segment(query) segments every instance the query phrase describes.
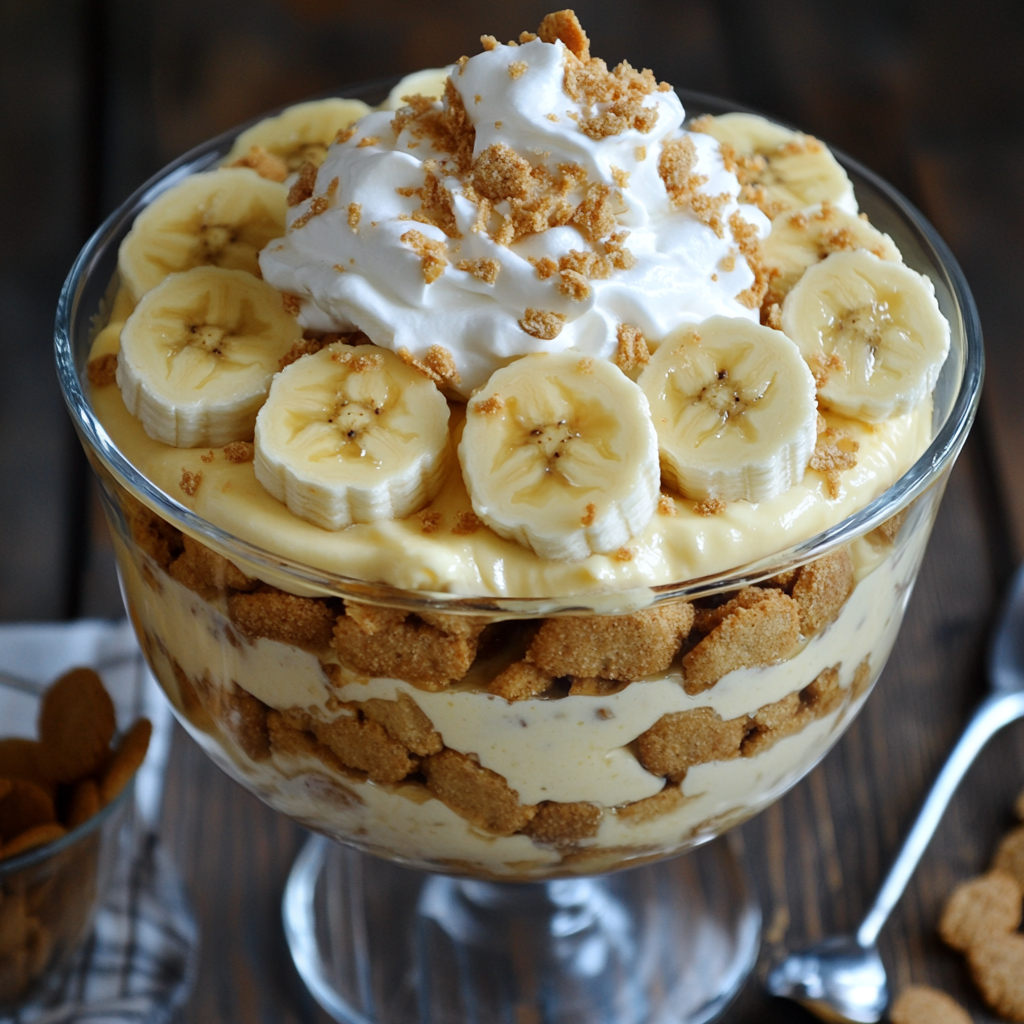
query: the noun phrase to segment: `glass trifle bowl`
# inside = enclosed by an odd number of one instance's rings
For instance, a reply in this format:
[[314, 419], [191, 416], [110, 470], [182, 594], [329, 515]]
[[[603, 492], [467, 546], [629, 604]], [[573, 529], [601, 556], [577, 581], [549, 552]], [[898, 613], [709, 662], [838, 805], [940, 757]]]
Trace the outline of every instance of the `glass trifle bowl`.
[[[928, 395], [885, 422], [857, 423], [819, 417], [812, 466], [793, 486], [757, 501], [691, 497], [677, 476], [658, 489], [657, 510], [626, 545], [584, 557], [545, 557], [495, 528], [463, 482], [453, 448], [473, 417], [501, 412], [502, 400], [490, 383], [472, 394], [452, 392], [442, 362], [406, 357], [400, 368], [441, 387], [454, 425], [440, 485], [409, 514], [330, 530], [295, 513], [288, 494], [271, 494], [249, 436], [184, 445], [154, 439], [124, 404], [118, 345], [137, 302], [118, 271], [118, 250], [142, 212], [185, 180], [236, 159], [238, 130], [184, 155], [128, 199], [91, 238], [72, 270], [59, 303], [56, 335], [58, 370], [72, 417], [97, 476], [113, 535], [125, 602], [143, 650], [182, 724], [224, 770], [264, 801], [317, 833], [296, 863], [283, 904], [289, 944], [300, 972], [324, 1008], [343, 1021], [703, 1021], [723, 1011], [756, 960], [760, 916], [740, 866], [720, 836], [782, 795], [825, 756], [865, 701], [894, 644], [950, 469], [975, 415], [982, 377], [981, 337], [974, 305], [958, 267], [936, 232], [898, 192], [853, 161], [840, 157], [860, 209], [909, 267], [928, 278], [950, 331], [950, 350]], [[338, 338], [322, 323], [301, 331], [277, 378], [294, 380], [302, 367], [381, 369], [385, 355], [359, 333]], [[287, 167], [298, 217], [316, 217], [313, 178]], [[739, 109], [703, 95], [678, 92], [689, 118]], [[387, 101], [389, 82], [343, 91], [369, 103]], [[581, 377], [605, 374], [582, 344], [574, 347]], [[838, 216], [820, 202], [811, 213], [773, 211], [776, 218]], [[353, 234], [370, 214], [350, 203], [346, 220]], [[303, 313], [302, 299], [284, 288], [285, 314]], [[414, 231], [425, 273], [432, 252]], [[327, 210], [339, 187], [335, 177], [319, 210]], [[535, 338], [551, 328], [526, 318]], [[611, 397], [594, 420], [609, 423]], [[337, 145], [363, 146], [347, 132]]]

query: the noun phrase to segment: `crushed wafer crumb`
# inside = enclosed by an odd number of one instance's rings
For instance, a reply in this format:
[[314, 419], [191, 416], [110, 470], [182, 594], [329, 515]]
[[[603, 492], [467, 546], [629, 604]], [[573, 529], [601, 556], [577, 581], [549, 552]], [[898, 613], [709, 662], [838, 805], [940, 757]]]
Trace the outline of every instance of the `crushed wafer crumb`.
[[478, 764], [465, 754], [447, 749], [424, 760], [422, 767], [430, 791], [453, 811], [483, 830], [499, 835], [510, 835], [522, 829], [536, 813], [536, 807], [521, 805], [517, 791], [511, 789], [502, 776]]
[[299, 170], [297, 178], [290, 188], [287, 197], [287, 205], [292, 208], [312, 197], [314, 191], [318, 169], [314, 164], [308, 161], [304, 161]]
[[384, 360], [382, 353], [346, 352], [334, 352], [331, 356], [332, 361], [344, 366], [356, 373], [372, 372], [383, 368]]
[[200, 456], [201, 461], [208, 464], [214, 462], [214, 453], [211, 449], [207, 452]]
[[632, 561], [635, 553], [629, 548], [622, 547], [614, 552], [612, 555], [613, 560], [624, 563]]
[[528, 67], [527, 63], [523, 61], [517, 61], [512, 63], [508, 67], [508, 74], [513, 80], [520, 78], [526, 71]]
[[585, 802], [561, 803], [552, 801], [540, 804], [536, 814], [523, 830], [524, 834], [529, 835], [536, 843], [558, 847], [572, 846], [582, 840], [594, 837], [597, 833], [602, 815], [602, 809], [594, 804]]
[[335, 137], [336, 143], [341, 144], [347, 143], [356, 133], [358, 129], [358, 122], [355, 122], [351, 125], [338, 131]]
[[708, 498], [694, 504], [693, 511], [698, 515], [704, 517], [711, 517], [723, 513], [726, 509], [726, 503], [720, 499], [714, 498]]
[[306, 212], [294, 220], [291, 225], [291, 230], [297, 230], [302, 228], [314, 218], [319, 216], [328, 210], [330, 203], [329, 199], [325, 196], [318, 196], [311, 199], [310, 206]]
[[280, 358], [278, 362], [279, 369], [283, 369], [304, 356], [310, 354], [314, 354], [322, 349], [325, 343], [322, 339], [314, 339], [303, 339], [293, 344], [289, 352]]
[[223, 448], [225, 458], [231, 463], [236, 464], [244, 464], [254, 461], [254, 445], [252, 442], [240, 441], [230, 443]]
[[379, 136], [365, 136], [357, 144], [357, 148], [365, 148], [379, 144], [380, 140]]
[[477, 193], [494, 202], [524, 198], [530, 189], [532, 178], [532, 168], [529, 162], [521, 157], [510, 147], [503, 143], [494, 143], [486, 148], [474, 162], [472, 184]]
[[659, 514], [672, 517], [679, 514], [677, 505], [674, 499], [668, 495], [663, 493], [659, 495], [657, 510]]
[[548, 14], [542, 21], [537, 31], [537, 37], [547, 43], [553, 43], [557, 40], [561, 41], [578, 60], [584, 61], [589, 60], [589, 40], [573, 10], [566, 9]]
[[582, 301], [590, 296], [590, 287], [585, 277], [576, 271], [570, 270], [560, 271], [560, 279], [557, 287], [559, 292], [574, 301]]
[[833, 499], [837, 499], [841, 493], [841, 473], [857, 465], [856, 453], [859, 448], [859, 443], [851, 438], [846, 432], [838, 428], [829, 427], [819, 433], [814, 450], [808, 464], [809, 468], [825, 474], [829, 495]]
[[492, 415], [502, 411], [505, 407], [504, 401], [499, 394], [494, 394], [485, 399], [475, 403], [472, 408], [473, 411], [486, 415]]
[[202, 481], [202, 472], [192, 472], [183, 467], [179, 485], [181, 490], [188, 496], [193, 497], [197, 492]]
[[640, 329], [633, 325], [626, 323], [619, 323], [617, 330], [617, 347], [614, 359], [617, 366], [626, 374], [641, 369], [650, 361], [650, 351], [647, 343]]
[[262, 177], [277, 182], [284, 182], [288, 175], [288, 167], [284, 160], [274, 154], [270, 153], [262, 146], [254, 145], [241, 157], [228, 166], [235, 167], [246, 167], [253, 170]]
[[812, 354], [808, 360], [816, 388], [819, 390], [827, 384], [831, 372], [846, 373], [846, 365], [844, 361], [837, 353], [833, 352], [827, 355], [820, 351]]
[[486, 34], [480, 36], [480, 43], [483, 51], [488, 52], [492, 51], [498, 48], [500, 44], [498, 40], [492, 35]]
[[762, 323], [767, 326], [775, 330], [782, 331], [781, 310], [781, 306], [777, 303], [770, 303], [763, 315]]
[[263, 586], [253, 592], [232, 595], [228, 601], [228, 611], [233, 622], [250, 638], [261, 637], [317, 651], [328, 648], [331, 643], [336, 614], [328, 601], [322, 599], [302, 597], [284, 592], [269, 586]]
[[566, 320], [566, 315], [560, 313], [527, 308], [524, 316], [518, 323], [521, 329], [526, 333], [541, 340], [552, 340], [558, 336]]
[[630, 175], [630, 172], [624, 170], [613, 165], [611, 168], [612, 177], [618, 187], [622, 189], [628, 188]]
[[414, 229], [403, 234], [400, 239], [402, 243], [407, 244], [421, 259], [422, 270], [425, 282], [430, 284], [443, 274], [445, 268], [448, 264], [446, 256], [447, 250], [444, 242], [430, 238]]
[[435, 533], [441, 528], [442, 516], [439, 512], [431, 510], [424, 510], [416, 514], [421, 524], [421, 532], [428, 534]]
[[87, 375], [90, 385], [95, 388], [104, 387], [116, 383], [116, 376], [118, 357], [116, 353], [106, 353], [89, 361], [87, 368]]
[[791, 592], [800, 609], [801, 633], [806, 637], [812, 636], [834, 620], [852, 591], [854, 584], [854, 565], [848, 549], [844, 547], [803, 566], [799, 571]]
[[764, 264], [760, 240], [755, 226], [743, 218], [739, 211], [735, 211], [729, 218], [729, 226], [736, 244], [746, 260], [750, 269], [754, 275], [754, 281], [752, 285], [735, 296], [736, 300], [751, 309], [759, 309], [769, 286], [770, 273]]
[[359, 224], [361, 219], [361, 214], [362, 206], [360, 203], [350, 202], [347, 209], [347, 221], [350, 228], [354, 231], [358, 231]]
[[585, 509], [585, 513], [581, 518], [581, 525], [585, 527], [589, 527], [595, 522], [597, 513], [596, 504], [592, 503], [588, 503]]
[[463, 536], [470, 535], [476, 532], [484, 525], [482, 520], [472, 511], [465, 511], [458, 514], [456, 525], [452, 528], [451, 533], [458, 536]]
[[584, 199], [575, 210], [572, 220], [592, 245], [597, 245], [601, 240], [611, 234], [617, 226], [613, 208], [613, 196], [611, 187], [600, 182], [589, 186]]
[[457, 269], [468, 273], [487, 284], [493, 284], [496, 280], [501, 268], [501, 264], [497, 259], [481, 258], [474, 260], [461, 260], [456, 265]]
[[286, 313], [292, 316], [297, 316], [301, 311], [301, 306], [302, 300], [300, 296], [284, 292], [286, 293], [281, 293], [282, 305]]

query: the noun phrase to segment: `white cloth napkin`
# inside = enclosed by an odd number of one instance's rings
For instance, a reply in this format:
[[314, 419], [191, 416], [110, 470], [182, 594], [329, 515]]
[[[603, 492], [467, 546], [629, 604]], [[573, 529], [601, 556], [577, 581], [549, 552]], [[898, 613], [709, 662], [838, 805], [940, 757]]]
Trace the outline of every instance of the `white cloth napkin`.
[[74, 666], [91, 666], [100, 673], [116, 707], [119, 729], [144, 715], [154, 726], [149, 752], [136, 780], [136, 800], [139, 813], [120, 836], [121, 850], [108, 893], [97, 910], [93, 931], [78, 952], [64, 984], [44, 1001], [27, 1006], [12, 1017], [0, 1017], [0, 1024], [163, 1024], [186, 999], [193, 985], [198, 953], [198, 930], [179, 874], [160, 845], [154, 831], [158, 818], [173, 723], [171, 712], [142, 657], [129, 623], [86, 620], [71, 623], [0, 625], [0, 735], [34, 736], [39, 692], [52, 680]]

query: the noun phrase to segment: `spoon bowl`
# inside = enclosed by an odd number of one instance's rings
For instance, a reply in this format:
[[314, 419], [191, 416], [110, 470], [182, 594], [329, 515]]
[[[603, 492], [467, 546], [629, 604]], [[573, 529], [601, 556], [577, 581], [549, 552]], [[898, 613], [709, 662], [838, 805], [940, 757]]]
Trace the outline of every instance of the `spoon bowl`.
[[987, 741], [1004, 726], [1024, 716], [1024, 565], [1015, 574], [990, 650], [988, 665], [990, 693], [975, 712], [936, 779], [870, 910], [855, 935], [832, 937], [789, 955], [768, 975], [767, 988], [771, 995], [796, 1000], [824, 1021], [874, 1024], [881, 1019], [889, 1000], [887, 978], [876, 944], [880, 931], [901, 896], [959, 784]]

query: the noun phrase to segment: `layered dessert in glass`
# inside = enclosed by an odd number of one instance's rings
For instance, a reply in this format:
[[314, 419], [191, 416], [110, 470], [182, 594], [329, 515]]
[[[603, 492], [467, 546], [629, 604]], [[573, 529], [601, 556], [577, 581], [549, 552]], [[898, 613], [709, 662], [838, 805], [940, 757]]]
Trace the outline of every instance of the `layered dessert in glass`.
[[121, 214], [118, 268], [90, 346], [84, 435], [108, 501], [126, 603], [149, 662], [187, 728], [228, 772], [275, 808], [333, 839], [420, 868], [510, 881], [602, 872], [689, 849], [754, 814], [809, 770], [842, 733], [882, 670], [898, 630], [949, 468], [974, 413], [980, 364], [966, 378], [961, 298], [913, 217], [871, 183], [872, 224], [845, 169], [819, 141], [750, 114], [686, 111], [672, 87], [624, 63], [609, 71], [570, 12], [558, 12], [508, 46], [483, 36], [481, 53], [399, 85], [380, 110], [350, 99], [303, 104], [202, 149]]

